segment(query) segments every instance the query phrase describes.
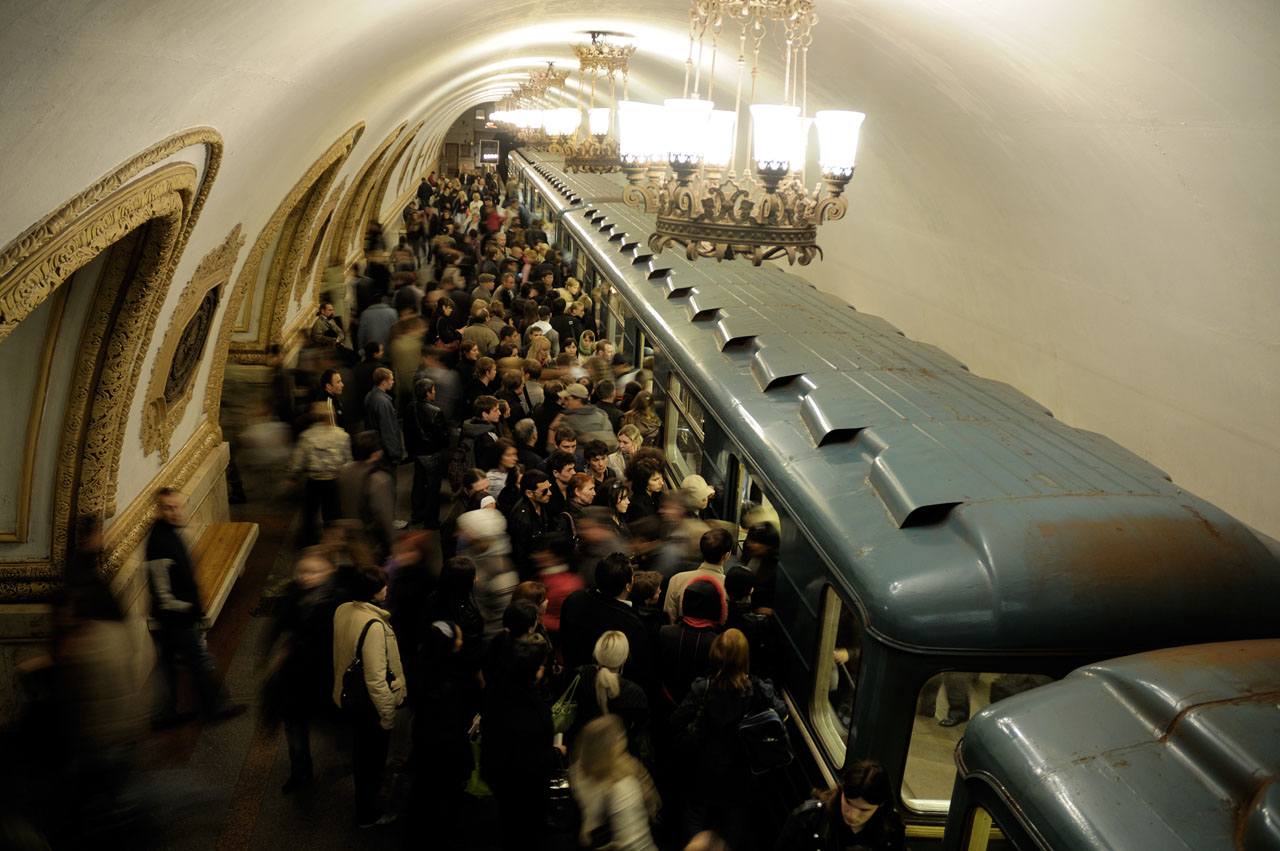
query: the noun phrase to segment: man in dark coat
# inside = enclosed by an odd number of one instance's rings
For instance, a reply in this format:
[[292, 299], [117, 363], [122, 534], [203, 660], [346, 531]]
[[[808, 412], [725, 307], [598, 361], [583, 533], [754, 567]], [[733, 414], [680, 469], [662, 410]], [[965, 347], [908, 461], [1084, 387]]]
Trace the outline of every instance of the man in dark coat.
[[373, 372], [374, 387], [366, 395], [364, 402], [366, 428], [377, 433], [381, 441], [383, 452], [383, 465], [392, 478], [393, 486], [396, 480], [396, 468], [405, 460], [404, 445], [401, 430], [396, 414], [394, 400], [390, 394], [394, 384], [394, 372], [384, 367], [380, 367]]
[[624, 553], [614, 553], [602, 559], [596, 567], [594, 588], [575, 591], [566, 598], [562, 606], [560, 634], [566, 668], [571, 670], [579, 666], [592, 663], [595, 643], [606, 631], [617, 630], [625, 633], [630, 644], [630, 655], [625, 668], [625, 675], [650, 693], [656, 687], [656, 672], [650, 653], [649, 638], [644, 626], [629, 600], [633, 570], [630, 560]]
[[176, 665], [179, 660], [189, 669], [196, 688], [201, 714], [206, 721], [222, 719], [243, 712], [244, 706], [229, 705], [200, 627], [204, 614], [190, 556], [178, 530], [183, 523], [184, 496], [173, 488], [163, 488], [156, 493], [156, 518], [149, 535], [145, 551], [151, 595], [151, 616], [160, 624], [155, 636], [159, 664], [163, 677], [158, 709], [153, 718], [153, 726], [162, 727], [187, 719], [176, 712]]
[[414, 464], [411, 522], [429, 529], [437, 529], [439, 525], [440, 485], [448, 464], [451, 439], [451, 426], [441, 409], [435, 405], [435, 383], [429, 378], [418, 378], [414, 384], [414, 401], [405, 415], [405, 435], [408, 453]]
[[519, 483], [524, 496], [517, 502], [508, 519], [508, 526], [513, 558], [522, 580], [531, 578], [535, 571], [533, 556], [540, 538], [557, 528], [554, 519], [547, 510], [547, 504], [550, 499], [553, 486], [546, 474], [536, 470], [525, 472]]

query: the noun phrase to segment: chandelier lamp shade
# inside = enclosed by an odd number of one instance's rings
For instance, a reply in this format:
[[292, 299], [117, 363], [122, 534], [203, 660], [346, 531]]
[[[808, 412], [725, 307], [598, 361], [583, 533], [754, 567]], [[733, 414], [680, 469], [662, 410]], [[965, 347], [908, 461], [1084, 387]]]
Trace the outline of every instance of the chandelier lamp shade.
[[[817, 17], [811, 0], [693, 0], [684, 97], [666, 99], [661, 106], [626, 100], [618, 103], [618, 141], [621, 164], [629, 184], [622, 197], [627, 204], [656, 215], [649, 246], [658, 252], [678, 244], [688, 257], [747, 258], [754, 264], [785, 257], [789, 263], [805, 265], [821, 255], [816, 233], [822, 223], [842, 218], [848, 209], [844, 190], [853, 175], [863, 113], [843, 110], [821, 110], [810, 116], [805, 115], [807, 55]], [[781, 44], [784, 103], [754, 103], [763, 44]], [[719, 110], [714, 95], [717, 44], [724, 41], [737, 41], [737, 85]], [[820, 182], [806, 189], [806, 164], [810, 138], [816, 127]], [[701, 95], [704, 39], [709, 33], [712, 72]], [[735, 168], [740, 147], [746, 161]], [[747, 131], [745, 149], [741, 146], [740, 129]]]

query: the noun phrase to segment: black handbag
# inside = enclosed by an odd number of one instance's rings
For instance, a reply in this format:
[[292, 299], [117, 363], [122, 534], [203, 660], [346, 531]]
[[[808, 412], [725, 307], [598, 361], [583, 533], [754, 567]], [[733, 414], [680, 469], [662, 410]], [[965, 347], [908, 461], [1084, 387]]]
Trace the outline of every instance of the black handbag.
[[362, 655], [363, 645], [368, 632], [377, 619], [371, 619], [365, 624], [358, 641], [355, 658], [343, 673], [340, 700], [341, 709], [352, 717], [368, 713], [374, 708], [365, 679]]

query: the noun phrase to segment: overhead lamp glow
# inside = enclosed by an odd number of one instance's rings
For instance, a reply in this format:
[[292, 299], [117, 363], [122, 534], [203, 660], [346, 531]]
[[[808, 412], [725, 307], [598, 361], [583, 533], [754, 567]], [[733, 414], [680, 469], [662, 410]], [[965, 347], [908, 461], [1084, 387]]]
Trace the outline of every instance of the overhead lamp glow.
[[709, 118], [714, 106], [710, 100], [680, 98], [663, 100], [663, 120], [665, 134], [669, 142], [669, 158], [673, 163], [688, 164], [695, 163], [701, 159], [706, 148]]
[[587, 109], [589, 130], [592, 135], [599, 136], [603, 136], [608, 134], [610, 125], [610, 110], [607, 106]]
[[754, 159], [759, 170], [779, 171], [784, 174], [791, 169], [791, 162], [796, 150], [796, 141], [802, 130], [799, 107], [793, 106], [765, 104], [754, 104], [749, 107], [753, 121]]
[[728, 110], [712, 110], [709, 115], [703, 151], [703, 159], [705, 166], [726, 167], [732, 161], [736, 143], [736, 113]]
[[819, 165], [823, 174], [852, 174], [856, 163], [856, 155], [861, 127], [866, 115], [862, 112], [838, 110], [823, 110], [815, 113], [815, 123], [817, 128], [819, 145]]

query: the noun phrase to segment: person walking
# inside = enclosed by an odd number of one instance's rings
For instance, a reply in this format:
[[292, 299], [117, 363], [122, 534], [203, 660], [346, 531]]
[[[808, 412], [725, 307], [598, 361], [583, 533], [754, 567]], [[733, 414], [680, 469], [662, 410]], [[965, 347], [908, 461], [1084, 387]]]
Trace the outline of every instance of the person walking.
[[191, 716], [177, 713], [177, 665], [179, 661], [190, 671], [194, 682], [202, 718], [206, 721], [217, 721], [243, 713], [245, 705], [230, 703], [216, 670], [201, 627], [204, 612], [191, 558], [179, 531], [184, 522], [184, 496], [176, 489], [165, 487], [155, 492], [156, 516], [145, 549], [151, 595], [151, 615], [159, 625], [154, 634], [160, 671], [160, 692], [152, 722], [153, 727], [160, 728], [190, 720]]

